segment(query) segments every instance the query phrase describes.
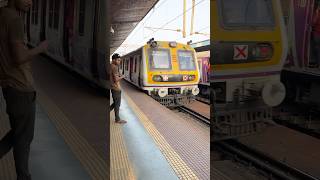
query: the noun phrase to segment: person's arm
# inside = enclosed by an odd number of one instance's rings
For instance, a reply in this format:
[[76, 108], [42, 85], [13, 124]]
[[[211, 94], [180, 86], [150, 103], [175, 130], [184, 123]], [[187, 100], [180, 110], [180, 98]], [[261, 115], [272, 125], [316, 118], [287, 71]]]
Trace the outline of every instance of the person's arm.
[[121, 80], [126, 76], [123, 75], [121, 76], [116, 76], [115, 78], [117, 82]]
[[118, 72], [116, 68], [114, 67], [113, 66], [112, 73], [112, 77], [115, 82], [119, 82], [120, 80], [124, 78], [124, 76], [118, 76], [120, 75], [116, 72]]
[[13, 55], [15, 56], [16, 64], [21, 65], [31, 61], [33, 57], [43, 52], [47, 49], [48, 43], [45, 41], [40, 43], [38, 47], [29, 50], [26, 46], [25, 46], [23, 41], [15, 41], [17, 42], [12, 42], [12, 47]]
[[32, 57], [43, 52], [47, 49], [48, 44], [47, 41], [44, 41], [39, 44], [39, 46], [30, 50], [25, 46], [24, 41], [24, 30], [23, 23], [20, 19], [16, 19], [12, 21], [11, 21], [9, 25], [9, 39], [12, 52], [12, 54], [14, 57], [15, 62], [17, 65], [21, 65], [28, 62], [32, 60]]

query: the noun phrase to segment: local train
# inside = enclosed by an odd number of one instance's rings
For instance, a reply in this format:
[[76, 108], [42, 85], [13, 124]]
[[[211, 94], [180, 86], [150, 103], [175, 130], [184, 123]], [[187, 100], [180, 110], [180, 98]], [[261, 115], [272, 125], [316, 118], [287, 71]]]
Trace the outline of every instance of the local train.
[[109, 88], [106, 71], [108, 68], [108, 63], [106, 63], [106, 55], [108, 51], [106, 47], [108, 35], [106, 29], [108, 23], [107, 19], [106, 1], [102, 0], [91, 1], [83, 0], [33, 0], [33, 5], [29, 12], [25, 17], [25, 22], [27, 38], [27, 41], [30, 46], [35, 46], [44, 40], [47, 40], [49, 45], [48, 50], [46, 54], [53, 59], [88, 79], [95, 84], [104, 88]]
[[211, 0], [211, 43], [212, 47], [211, 52], [211, 74], [210, 81], [213, 88], [213, 108], [212, 119], [213, 141], [247, 135], [258, 132], [266, 126], [266, 122], [272, 121], [272, 107], [279, 105], [284, 100], [286, 91], [285, 86], [281, 83], [280, 78], [281, 71], [286, 61], [288, 46], [285, 25], [282, 13], [281, 4], [279, 0], [256, 0], [252, 1], [248, 0]]
[[316, 108], [320, 109], [320, 100], [319, 96], [320, 84], [320, 69], [319, 67], [320, 59], [317, 66], [313, 65], [317, 60], [316, 53], [320, 52], [315, 46], [313, 35], [313, 24], [315, 12], [320, 4], [318, 0], [282, 0], [282, 6], [284, 13], [284, 18], [286, 23], [289, 42], [288, 40], [289, 48], [288, 57], [282, 75], [282, 80], [288, 90], [287, 91], [287, 100], [302, 103], [313, 103]]
[[199, 68], [200, 76], [200, 81], [198, 86], [199, 86], [200, 91], [198, 97], [203, 98], [204, 98], [209, 101], [210, 97], [210, 85], [209, 81], [210, 65], [210, 40], [207, 40], [199, 42], [190, 44], [195, 50]]
[[124, 75], [126, 80], [141, 89], [147, 92], [151, 96], [163, 105], [170, 107], [183, 105], [191, 102], [199, 92], [198, 84], [200, 77], [199, 68], [197, 62], [195, 50], [188, 45], [175, 42], [160, 41], [156, 41], [152, 38], [148, 43], [134, 51], [122, 57], [122, 62], [119, 69], [120, 73]]
[[210, 51], [204, 51], [202, 52], [197, 52], [196, 55], [198, 62], [199, 69], [200, 73], [200, 80], [199, 84], [208, 85], [209, 85], [209, 81], [210, 63]]

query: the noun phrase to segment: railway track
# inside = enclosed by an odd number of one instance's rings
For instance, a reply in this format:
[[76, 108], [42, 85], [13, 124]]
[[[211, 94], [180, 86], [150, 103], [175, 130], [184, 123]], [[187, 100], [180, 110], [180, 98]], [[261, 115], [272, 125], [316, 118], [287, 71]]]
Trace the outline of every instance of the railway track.
[[215, 150], [217, 148], [224, 153], [243, 163], [244, 161], [248, 166], [253, 166], [261, 170], [271, 179], [275, 179], [296, 180], [319, 180], [319, 179], [311, 175], [294, 168], [283, 162], [280, 162], [269, 157], [261, 153], [234, 140], [229, 140], [227, 141], [223, 141], [214, 143]]
[[[281, 125], [300, 132], [313, 137], [320, 139], [320, 128], [313, 129], [309, 127], [308, 128], [308, 123], [312, 124], [313, 123], [318, 123], [319, 125], [317, 126], [320, 126], [320, 120], [319, 119], [313, 120], [312, 121], [311, 114], [313, 114], [312, 117], [319, 117], [320, 113], [320, 111], [318, 110], [313, 110], [312, 112], [308, 112], [308, 110], [306, 110], [302, 109], [300, 113], [299, 110], [287, 110], [287, 114], [282, 114], [273, 117], [273, 120], [277, 123]], [[293, 123], [296, 121], [293, 119], [299, 119], [299, 123]]]
[[196, 112], [191, 109], [188, 108], [184, 106], [179, 106], [178, 109], [194, 117], [198, 120], [210, 126], [210, 119]]
[[206, 98], [202, 97], [196, 96], [196, 100], [206, 104], [209, 105], [210, 105], [210, 100]]

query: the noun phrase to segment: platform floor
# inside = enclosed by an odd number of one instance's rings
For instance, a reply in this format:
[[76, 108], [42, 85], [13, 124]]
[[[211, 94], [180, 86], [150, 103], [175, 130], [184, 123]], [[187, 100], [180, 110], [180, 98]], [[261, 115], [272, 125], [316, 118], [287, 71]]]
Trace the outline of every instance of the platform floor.
[[239, 138], [240, 142], [248, 146], [261, 152], [270, 157], [286, 163], [293, 167], [311, 175], [315, 177], [320, 178], [320, 143], [319, 139], [309, 136], [283, 126], [276, 125], [267, 129], [263, 132], [255, 135], [256, 136], [251, 136]]
[[110, 123], [111, 129], [111, 138], [110, 142], [111, 148], [111, 180], [139, 179], [158, 180], [166, 179], [171, 180], [178, 180], [178, 178], [153, 140], [149, 135], [135, 113], [130, 107], [124, 94], [123, 96], [120, 109], [121, 118], [127, 120], [129, 123], [121, 125], [114, 122], [114, 113], [112, 110]]
[[[37, 111], [35, 136], [32, 145], [31, 158], [30, 163], [33, 176], [35, 180], [39, 179], [44, 180], [48, 179], [47, 175], [56, 179], [72, 179], [71, 175], [75, 174], [73, 179], [84, 179], [105, 180], [109, 178], [109, 156], [108, 152], [109, 148], [108, 140], [109, 136], [109, 117], [106, 111], [108, 99], [107, 97], [98, 92], [97, 88], [92, 87], [88, 81], [53, 62], [54, 61], [38, 55], [33, 62], [32, 66], [37, 92]], [[0, 160], [0, 180], [7, 180], [15, 179], [14, 166], [11, 155], [9, 155]], [[8, 131], [8, 120], [2, 115], [0, 121], [0, 138]], [[79, 178], [77, 174], [82, 175]]]
[[[154, 176], [163, 179], [166, 174], [170, 175], [169, 179], [210, 179], [210, 140], [209, 127], [198, 122], [184, 119], [179, 116], [170, 110], [162, 106], [157, 102], [127, 82], [122, 82], [123, 95], [123, 101], [120, 112], [121, 118], [127, 120], [127, 124], [121, 126], [121, 133], [113, 132], [116, 134], [121, 134], [125, 142], [126, 149], [126, 153], [128, 157], [129, 168], [131, 167], [136, 179], [145, 179], [142, 172], [149, 168], [154, 169], [154, 175], [152, 172], [150, 177]], [[115, 113], [111, 112], [111, 129], [120, 125], [113, 123]], [[163, 170], [160, 177], [157, 171], [161, 171], [157, 166], [161, 166]], [[142, 167], [141, 163], [150, 165], [150, 167]], [[111, 147], [112, 145], [112, 129], [111, 131]], [[111, 174], [116, 171], [111, 169]], [[149, 156], [145, 154], [151, 153]], [[172, 172], [175, 176], [171, 176]], [[111, 148], [111, 155], [113, 150]], [[141, 156], [146, 155], [146, 157]]]
[[[31, 146], [30, 159], [30, 169], [32, 176], [33, 180], [55, 180], [59, 179], [78, 180], [87, 180], [91, 179], [89, 175], [80, 162], [65, 142], [63, 138], [59, 133], [54, 124], [53, 124], [44, 110], [39, 104], [37, 104], [36, 111], [35, 136]], [[0, 160], [0, 179], [9, 180], [15, 180], [16, 178], [13, 157], [11, 150], [4, 158]], [[0, 135], [2, 138], [9, 129], [9, 121], [5, 112], [5, 106], [1, 91], [0, 126]]]

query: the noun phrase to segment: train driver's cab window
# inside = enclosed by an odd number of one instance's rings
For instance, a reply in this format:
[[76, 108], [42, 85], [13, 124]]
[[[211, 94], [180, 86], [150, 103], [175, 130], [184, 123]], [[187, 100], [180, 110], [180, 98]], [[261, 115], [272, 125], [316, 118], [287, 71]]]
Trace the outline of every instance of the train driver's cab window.
[[178, 51], [178, 57], [180, 70], [195, 70], [196, 68], [195, 61], [192, 51]]
[[167, 49], [157, 49], [155, 50], [153, 49], [149, 51], [149, 66], [151, 70], [168, 70], [172, 69], [170, 54], [169, 50]]
[[274, 27], [274, 14], [272, 4], [272, 0], [218, 0], [218, 4], [220, 12], [220, 21], [222, 21], [223, 26], [227, 28], [242, 27]]

